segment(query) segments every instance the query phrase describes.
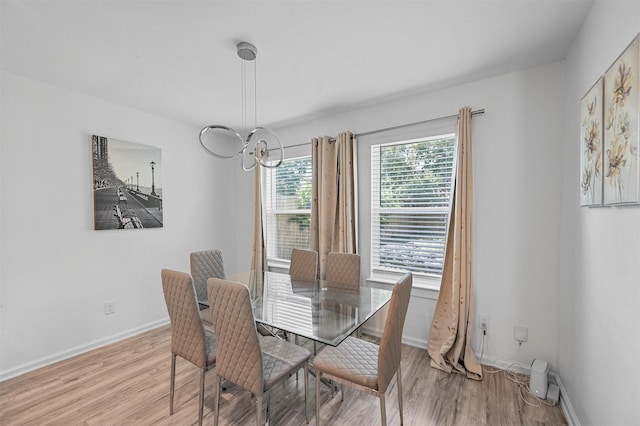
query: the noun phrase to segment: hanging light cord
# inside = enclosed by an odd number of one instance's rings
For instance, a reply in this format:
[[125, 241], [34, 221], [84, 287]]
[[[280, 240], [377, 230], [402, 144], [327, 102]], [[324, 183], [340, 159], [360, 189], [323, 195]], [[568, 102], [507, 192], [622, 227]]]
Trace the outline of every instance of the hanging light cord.
[[257, 57], [253, 60], [254, 66], [254, 128], [256, 128], [258, 123], [257, 116]]
[[246, 69], [245, 62], [243, 59], [241, 62], [241, 81], [242, 103], [242, 128], [245, 129], [246, 127], [246, 73]]

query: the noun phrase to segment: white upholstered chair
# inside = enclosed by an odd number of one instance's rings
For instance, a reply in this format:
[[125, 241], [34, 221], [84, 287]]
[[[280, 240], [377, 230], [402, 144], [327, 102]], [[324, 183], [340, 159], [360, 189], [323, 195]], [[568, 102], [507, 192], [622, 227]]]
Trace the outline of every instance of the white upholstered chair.
[[397, 389], [399, 406], [400, 424], [403, 424], [402, 384], [401, 375], [401, 339], [412, 286], [412, 274], [406, 273], [394, 287], [382, 337], [379, 345], [350, 336], [337, 347], [328, 346], [316, 356], [313, 362], [313, 367], [316, 372], [316, 425], [320, 420], [320, 379], [325, 378], [379, 396], [380, 404], [382, 425], [386, 425], [385, 394], [395, 374], [397, 378]]
[[347, 289], [359, 291], [360, 283], [360, 256], [356, 254], [332, 252], [328, 254], [326, 265], [325, 276], [326, 281], [330, 282], [332, 286], [340, 285]]
[[304, 368], [305, 398], [305, 415], [308, 424], [308, 361], [310, 357], [309, 351], [297, 345], [269, 336], [259, 337], [255, 325], [249, 291], [245, 285], [210, 277], [208, 281], [208, 292], [213, 324], [218, 339], [216, 365], [214, 373], [216, 377], [215, 416], [214, 424], [218, 425], [220, 392], [220, 381], [226, 380], [248, 391], [256, 397], [257, 424], [261, 426], [264, 422], [263, 400], [266, 395], [268, 413], [269, 394], [275, 389], [275, 385], [289, 378], [292, 373]]
[[[207, 289], [207, 278], [216, 278], [225, 279], [225, 273], [222, 253], [220, 249], [210, 249], [212, 250], [199, 251], [190, 253], [190, 269], [196, 291], [196, 297], [199, 302], [208, 302]], [[211, 325], [210, 312], [210, 308], [205, 308], [200, 311], [201, 318], [207, 325]]]
[[162, 269], [161, 275], [163, 290], [171, 325], [171, 365], [170, 388], [170, 415], [173, 415], [176, 358], [179, 356], [200, 368], [199, 417], [199, 425], [202, 425], [203, 417], [205, 373], [216, 365], [216, 336], [211, 329], [205, 328], [200, 317], [192, 280], [189, 274], [172, 270]]
[[317, 277], [318, 259], [318, 252], [311, 250], [295, 249], [295, 247], [292, 251], [289, 272], [289, 274], [293, 279], [305, 281], [315, 281]]

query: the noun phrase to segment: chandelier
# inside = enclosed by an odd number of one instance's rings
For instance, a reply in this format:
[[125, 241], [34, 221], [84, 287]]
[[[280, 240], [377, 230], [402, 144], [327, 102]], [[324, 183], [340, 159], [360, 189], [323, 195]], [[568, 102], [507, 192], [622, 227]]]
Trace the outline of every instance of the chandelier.
[[[241, 75], [242, 81], [242, 126], [246, 129], [247, 105], [247, 80], [245, 63], [253, 62], [254, 90], [254, 128], [250, 131], [245, 140], [237, 131], [230, 127], [216, 124], [204, 127], [200, 132], [199, 137], [200, 143], [207, 153], [217, 158], [224, 159], [241, 158], [241, 166], [244, 171], [251, 171], [258, 165], [268, 168], [275, 168], [281, 165], [284, 157], [284, 148], [282, 142], [274, 131], [268, 128], [257, 125], [257, 69], [256, 65], [257, 49], [253, 44], [244, 41], [237, 44], [237, 53], [242, 61]], [[277, 150], [279, 154], [278, 161], [267, 163], [269, 151]]]

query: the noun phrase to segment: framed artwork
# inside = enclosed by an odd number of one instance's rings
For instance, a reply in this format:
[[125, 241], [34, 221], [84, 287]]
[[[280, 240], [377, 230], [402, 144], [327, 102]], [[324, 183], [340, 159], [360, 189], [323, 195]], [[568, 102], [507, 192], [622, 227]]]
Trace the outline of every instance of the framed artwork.
[[640, 199], [640, 177], [638, 163], [639, 155], [638, 151], [639, 141], [639, 111], [640, 83], [639, 74], [640, 64], [639, 37], [637, 36], [605, 73], [604, 80], [604, 205], [629, 204], [638, 204]]
[[580, 117], [581, 123], [580, 142], [580, 206], [602, 206], [603, 196], [603, 100], [603, 78], [601, 77], [589, 90], [582, 99], [580, 105]]
[[161, 149], [155, 147], [96, 135], [92, 135], [94, 214], [94, 230], [115, 229], [134, 229], [163, 227], [161, 159]]

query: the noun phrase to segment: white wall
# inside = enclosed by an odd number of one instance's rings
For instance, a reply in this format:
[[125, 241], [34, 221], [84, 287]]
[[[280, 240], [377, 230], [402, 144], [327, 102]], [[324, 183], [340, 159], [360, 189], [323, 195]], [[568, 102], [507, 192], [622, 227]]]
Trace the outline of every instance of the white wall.
[[[558, 281], [559, 225], [562, 167], [564, 84], [564, 62], [559, 62], [440, 91], [420, 94], [402, 99], [277, 129], [282, 139], [289, 145], [307, 142], [314, 136], [335, 134], [345, 130], [360, 132], [454, 114], [464, 105], [470, 105], [475, 109], [485, 108], [486, 113], [473, 119], [475, 195], [475, 312], [489, 317], [491, 328], [485, 343], [485, 362], [506, 366], [517, 360], [526, 368], [534, 358], [545, 358], [555, 369], [557, 340], [556, 331], [557, 315], [556, 298]], [[404, 333], [404, 342], [425, 347], [437, 293], [416, 288], [412, 298]], [[529, 326], [529, 342], [516, 354], [518, 346], [513, 337], [513, 324]], [[370, 232], [369, 217], [360, 217], [360, 235]], [[368, 264], [368, 248], [361, 245], [359, 250], [363, 258], [363, 270]], [[250, 205], [242, 204], [235, 210], [250, 212]], [[480, 351], [480, 339], [475, 335], [474, 348]]]
[[637, 360], [640, 350], [640, 207], [579, 208], [579, 101], [591, 86], [609, 67], [640, 30], [640, 1], [598, 1], [594, 5], [567, 58], [567, 63], [564, 153], [564, 171], [561, 251], [561, 274], [558, 303], [558, 363], [563, 386], [571, 399], [574, 421], [586, 425], [637, 425], [640, 419], [640, 364]]
[[[0, 160], [1, 206], [0, 283], [2, 306], [0, 313], [0, 380], [168, 321], [161, 288], [160, 270], [165, 267], [188, 271], [189, 251], [220, 247], [225, 253], [235, 253], [232, 238], [235, 222], [224, 201], [232, 198], [234, 181], [227, 179], [231, 162], [220, 162], [205, 154], [197, 140], [199, 130], [158, 117], [3, 72], [1, 76], [2, 94], [1, 112], [2, 124]], [[129, 231], [93, 231], [93, 208], [91, 138], [92, 133], [162, 148], [162, 172], [164, 203], [164, 228]], [[103, 315], [103, 303], [108, 300], [116, 301], [116, 314], [107, 316]]]

